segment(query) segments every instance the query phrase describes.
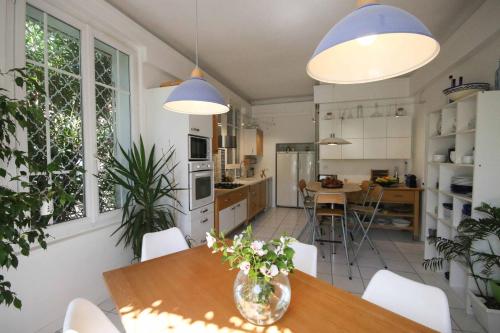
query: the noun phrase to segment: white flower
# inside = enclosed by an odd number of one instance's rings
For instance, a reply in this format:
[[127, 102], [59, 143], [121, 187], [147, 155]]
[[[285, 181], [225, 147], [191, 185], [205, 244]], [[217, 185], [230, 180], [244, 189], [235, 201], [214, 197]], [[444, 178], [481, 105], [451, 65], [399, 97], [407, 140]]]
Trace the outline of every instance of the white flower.
[[263, 246], [266, 244], [262, 241], [253, 241], [250, 246], [254, 253], [258, 255], [258, 256], [262, 256], [266, 254], [267, 252], [267, 250], [263, 249]]
[[280, 269], [280, 271], [284, 276], [285, 274], [285, 276], [289, 274], [289, 271], [285, 269]]
[[248, 273], [251, 267], [250, 263], [247, 261], [243, 261], [245, 262], [241, 262], [239, 266], [240, 267], [238, 268], [244, 272], [244, 274], [248, 275]]
[[285, 245], [281, 244], [277, 246], [276, 250], [276, 254], [279, 256], [284, 254], [284, 246]]
[[228, 247], [226, 251], [228, 252], [226, 253], [234, 253], [235, 249], [234, 251], [234, 247]]
[[260, 272], [264, 275], [268, 277], [274, 277], [279, 274], [279, 270], [277, 266], [273, 264], [270, 268], [268, 268], [264, 266], [260, 268]]
[[208, 232], [207, 231], [206, 236], [207, 244], [208, 248], [212, 248], [212, 247], [216, 241], [216, 239]]
[[241, 234], [237, 235], [235, 235], [234, 238], [233, 242], [233, 246], [236, 247], [240, 245], [243, 235]]

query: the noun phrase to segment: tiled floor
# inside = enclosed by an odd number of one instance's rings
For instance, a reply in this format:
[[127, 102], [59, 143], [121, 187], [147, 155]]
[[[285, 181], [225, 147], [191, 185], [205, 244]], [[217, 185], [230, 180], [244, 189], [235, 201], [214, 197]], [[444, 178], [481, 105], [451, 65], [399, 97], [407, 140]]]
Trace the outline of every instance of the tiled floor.
[[[452, 318], [453, 332], [475, 332], [480, 333], [485, 332], [473, 317], [465, 313], [465, 306], [461, 299], [451, 290], [442, 274], [424, 270], [421, 265], [424, 243], [412, 241], [409, 232], [381, 230], [373, 230], [371, 236], [387, 263], [389, 270], [416, 281], [439, 287], [447, 294]], [[373, 274], [383, 268], [378, 258], [367, 246], [362, 249], [358, 261], [352, 267], [352, 280], [348, 279], [345, 255], [341, 244], [337, 244], [337, 253], [328, 255], [331, 251], [331, 244], [322, 245], [325, 258], [321, 256], [319, 251], [318, 260], [318, 277], [338, 287], [360, 296], [363, 292]], [[297, 238], [305, 226], [305, 215], [302, 209], [274, 208], [260, 215], [252, 223], [254, 230], [254, 237], [258, 239], [267, 240], [277, 237], [285, 233]], [[107, 300], [99, 305], [99, 306], [118, 328], [123, 329], [119, 317], [111, 301]], [[300, 240], [306, 242], [309, 234], [304, 233]]]

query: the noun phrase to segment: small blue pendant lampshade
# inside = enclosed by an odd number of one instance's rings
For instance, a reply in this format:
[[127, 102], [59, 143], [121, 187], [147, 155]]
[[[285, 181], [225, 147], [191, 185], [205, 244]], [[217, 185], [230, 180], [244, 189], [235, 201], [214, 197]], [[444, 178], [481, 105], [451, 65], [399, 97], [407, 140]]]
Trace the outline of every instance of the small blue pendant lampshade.
[[220, 114], [228, 112], [229, 108], [225, 103], [223, 98], [217, 89], [203, 78], [201, 71], [195, 68], [191, 78], [183, 82], [173, 90], [164, 103], [163, 108], [170, 111], [187, 114], [206, 115]]
[[423, 66], [436, 57], [441, 47], [423, 23], [410, 13], [392, 6], [371, 3], [360, 7], [337, 23], [325, 36], [318, 45], [307, 65], [307, 72], [312, 78], [322, 82], [342, 84], [351, 84], [372, 82], [387, 79], [405, 74]]

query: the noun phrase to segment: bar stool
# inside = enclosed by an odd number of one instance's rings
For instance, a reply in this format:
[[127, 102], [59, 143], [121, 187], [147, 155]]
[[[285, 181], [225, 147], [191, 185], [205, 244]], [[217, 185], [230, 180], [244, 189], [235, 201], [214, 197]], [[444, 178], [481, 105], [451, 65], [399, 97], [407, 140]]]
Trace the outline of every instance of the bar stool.
[[[319, 226], [321, 216], [322, 217], [331, 217], [331, 222], [332, 240], [316, 239], [315, 228], [313, 234], [313, 243], [318, 242], [339, 243], [339, 241], [335, 241], [334, 235], [335, 219], [339, 218], [341, 223], [342, 231], [342, 237], [347, 263], [349, 279], [352, 279], [352, 275], [349, 258], [347, 230], [347, 201], [345, 193], [316, 193], [314, 200], [314, 216]], [[318, 206], [324, 204], [330, 204], [332, 208], [323, 208]], [[344, 206], [342, 209], [335, 208], [335, 204]]]
[[[351, 266], [357, 258], [365, 240], [368, 242], [371, 248], [377, 255], [382, 263], [383, 267], [387, 269], [387, 266], [382, 256], [368, 234], [377, 214], [381, 200], [383, 196], [384, 190], [382, 186], [375, 184], [371, 188], [367, 197], [366, 204], [361, 206], [357, 205], [353, 205], [349, 207], [349, 210], [354, 216], [362, 233], [362, 237], [354, 256]], [[366, 220], [369, 216], [369, 221]]]

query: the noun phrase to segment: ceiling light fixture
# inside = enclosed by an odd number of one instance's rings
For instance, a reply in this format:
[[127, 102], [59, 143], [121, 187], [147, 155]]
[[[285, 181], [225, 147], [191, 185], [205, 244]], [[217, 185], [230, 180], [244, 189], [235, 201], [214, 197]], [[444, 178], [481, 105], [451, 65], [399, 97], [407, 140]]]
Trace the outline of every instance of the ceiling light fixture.
[[440, 45], [427, 28], [419, 19], [404, 10], [391, 6], [379, 4], [376, 0], [357, 0], [357, 9], [342, 19], [326, 34], [317, 47], [307, 65], [306, 69], [309, 76], [321, 82], [343, 84], [352, 84], [372, 82], [387, 79], [405, 74], [426, 65], [438, 55], [440, 49]]
[[331, 146], [342, 145], [350, 144], [352, 143], [342, 138], [337, 138], [333, 132], [331, 135], [330, 133], [330, 137], [323, 139], [322, 140], [318, 142], [318, 144], [323, 145], [327, 145]]
[[187, 114], [206, 115], [220, 114], [228, 112], [229, 108], [219, 91], [211, 84], [204, 79], [202, 70], [198, 67], [198, 1], [195, 0], [195, 39], [196, 65], [191, 74], [191, 78], [183, 82], [173, 90], [164, 103], [163, 108], [170, 111]]

